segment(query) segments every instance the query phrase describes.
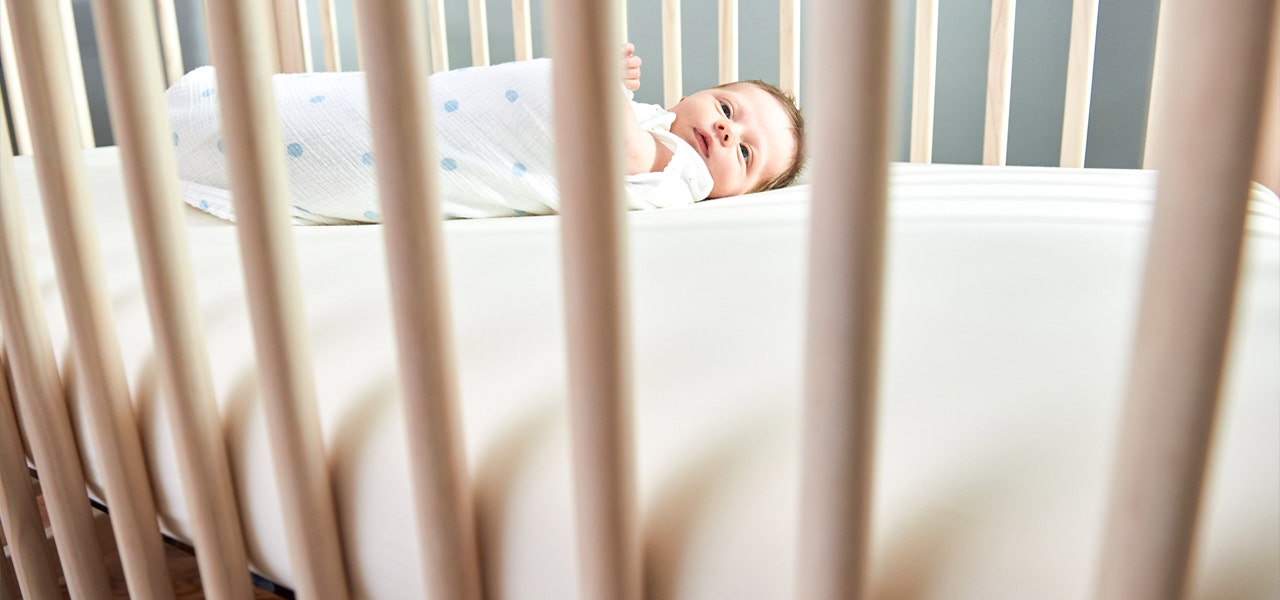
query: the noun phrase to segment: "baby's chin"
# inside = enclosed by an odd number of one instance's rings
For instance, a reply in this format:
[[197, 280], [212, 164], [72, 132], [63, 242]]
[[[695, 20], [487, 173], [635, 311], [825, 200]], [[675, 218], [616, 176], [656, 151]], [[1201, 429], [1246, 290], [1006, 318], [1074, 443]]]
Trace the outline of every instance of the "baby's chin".
[[712, 189], [705, 199], [716, 199], [738, 195], [737, 193], [723, 189], [720, 185], [714, 183]]

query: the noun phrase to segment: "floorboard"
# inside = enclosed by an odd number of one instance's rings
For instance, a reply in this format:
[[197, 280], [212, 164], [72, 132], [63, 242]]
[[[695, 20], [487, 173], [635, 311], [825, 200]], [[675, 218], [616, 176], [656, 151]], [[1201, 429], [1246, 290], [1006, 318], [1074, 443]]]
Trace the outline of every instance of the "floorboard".
[[[204, 598], [196, 557], [192, 549], [184, 544], [166, 540], [165, 547], [166, 566], [174, 585], [175, 596], [179, 600], [195, 600]], [[100, 542], [106, 553], [104, 557], [111, 586], [111, 596], [115, 599], [125, 599], [129, 598], [120, 558], [115, 546], [110, 520], [107, 514], [94, 508], [94, 516]], [[3, 548], [3, 557], [0, 561], [0, 600], [21, 599], [2, 526], [0, 528], [0, 544]], [[261, 580], [255, 588], [254, 600], [288, 600], [294, 596], [286, 590], [280, 590], [278, 594], [269, 589], [270, 583]], [[49, 523], [42, 496], [38, 496], [37, 501], [47, 532]], [[55, 564], [55, 571], [62, 583], [60, 566]], [[64, 584], [62, 591], [64, 598], [69, 598]], [[56, 557], [55, 550], [51, 547], [49, 556]]]

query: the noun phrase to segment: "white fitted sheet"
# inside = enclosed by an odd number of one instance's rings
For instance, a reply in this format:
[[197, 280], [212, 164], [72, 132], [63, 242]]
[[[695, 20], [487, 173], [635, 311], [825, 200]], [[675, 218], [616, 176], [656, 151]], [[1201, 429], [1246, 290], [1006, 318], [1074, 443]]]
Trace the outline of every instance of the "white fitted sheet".
[[[1091, 593], [1137, 299], [1155, 175], [1140, 171], [926, 165], [893, 165], [871, 581], [877, 597], [962, 598], [1081, 598]], [[808, 185], [773, 192], [628, 215], [636, 393], [636, 442], [649, 598], [791, 598], [797, 499]], [[487, 598], [576, 598], [557, 216], [446, 222], [445, 228], [466, 442], [474, 488]], [[413, 532], [381, 233], [379, 226], [295, 228], [320, 411], [349, 569], [358, 596], [381, 599], [423, 597]], [[1255, 185], [1232, 343], [1208, 481], [1193, 585], [1196, 598], [1273, 598], [1280, 594], [1280, 207], [1274, 194]], [[217, 395], [254, 568], [287, 585], [291, 580], [258, 388], [234, 230], [192, 209], [187, 227]], [[110, 294], [163, 525], [169, 534], [191, 539], [177, 468], [160, 394], [115, 148], [85, 152]], [[17, 168], [53, 340], [65, 365], [67, 334], [38, 204], [31, 160], [19, 157]], [[87, 457], [94, 494], [101, 495], [92, 458]]]

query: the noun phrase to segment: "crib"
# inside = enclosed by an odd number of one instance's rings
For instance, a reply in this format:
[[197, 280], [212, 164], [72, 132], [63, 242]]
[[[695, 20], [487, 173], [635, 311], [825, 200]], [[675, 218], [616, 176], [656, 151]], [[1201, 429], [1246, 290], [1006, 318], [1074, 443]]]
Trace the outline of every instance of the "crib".
[[[92, 1], [118, 147], [93, 148], [64, 2], [0, 0], [0, 48], [16, 143], [0, 160], [0, 513], [12, 569], [22, 598], [57, 597], [59, 567], [71, 598], [108, 597], [103, 544], [116, 544], [131, 598], [174, 598], [163, 555], [165, 539], [193, 546], [206, 597], [252, 598], [254, 581], [272, 581], [304, 598], [1076, 598], [1267, 598], [1280, 594], [1280, 129], [1280, 11], [1272, 0], [1186, 1], [1162, 6], [1143, 169], [1083, 169], [1099, 0], [1074, 0], [1060, 167], [1006, 167], [1015, 0], [993, 0], [982, 165], [932, 164], [939, 0], [916, 1], [909, 163], [889, 163], [890, 2], [820, 0], [804, 3], [812, 38], [801, 41], [801, 1], [779, 1], [780, 87], [801, 91], [800, 44], [810, 44], [805, 97], [813, 163], [797, 186], [669, 211], [622, 212], [617, 115], [607, 102], [557, 102], [557, 139], [603, 135], [602, 145], [560, 145], [562, 215], [441, 223], [431, 170], [426, 73], [447, 68], [442, 0], [357, 1], [360, 68], [367, 72], [384, 226], [291, 228], [282, 198], [287, 190], [268, 77], [314, 69], [303, 0], [205, 2], [239, 220], [233, 227], [181, 205], [161, 91], [183, 73], [171, 0]], [[548, 4], [557, 98], [600, 98], [616, 91], [616, 51], [627, 28], [617, 2], [557, 0]], [[681, 97], [681, 2], [662, 0], [665, 102]], [[738, 79], [737, 0], [719, 0], [719, 79]], [[470, 1], [472, 63], [490, 62], [485, 2]], [[516, 59], [532, 57], [530, 0], [512, 2]], [[320, 1], [326, 66], [339, 62], [334, 0]], [[112, 539], [99, 539], [89, 500], [109, 511]], [[49, 534], [36, 508], [33, 474], [48, 508]]]

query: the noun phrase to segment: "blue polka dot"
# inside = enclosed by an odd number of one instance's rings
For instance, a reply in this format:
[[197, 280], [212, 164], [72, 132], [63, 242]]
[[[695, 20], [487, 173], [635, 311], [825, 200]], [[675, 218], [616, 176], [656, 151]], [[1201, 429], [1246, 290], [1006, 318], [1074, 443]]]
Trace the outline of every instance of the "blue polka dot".
[[446, 112], [453, 112], [457, 110], [459, 106], [457, 100], [450, 100], [444, 103], [444, 108]]
[[513, 174], [517, 177], [523, 177], [527, 173], [527, 169], [521, 162], [515, 162], [512, 169]]
[[179, 142], [179, 136], [175, 131], [172, 135], [173, 145], [177, 146]]
[[325, 100], [325, 96], [322, 95], [318, 95], [311, 98], [310, 97], [310, 102], [313, 103], [319, 103]]
[[506, 99], [510, 102], [515, 102], [519, 96], [517, 92], [509, 89], [505, 93]]
[[224, 153], [224, 140], [220, 139], [219, 139], [217, 143], [217, 149], [219, 153]]
[[441, 161], [441, 165], [444, 170], [448, 171], [452, 171], [457, 168], [457, 164], [455, 160], [451, 158], [446, 158]]
[[373, 165], [374, 160], [372, 153], [366, 151], [361, 158], [362, 162], [366, 165]]
[[531, 214], [531, 213], [518, 209], [513, 209], [516, 216], [527, 216]]
[[447, 219], [459, 219], [460, 217], [456, 213], [450, 212], [446, 212], [445, 215]]
[[215, 94], [215, 90], [211, 88], [207, 89], [202, 92], [202, 97], [208, 98]]
[[208, 202], [203, 200], [199, 202], [199, 207], [204, 210], [208, 210], [209, 206]]
[[300, 157], [303, 153], [303, 146], [297, 143], [292, 143], [287, 146], [287, 151], [290, 156], [295, 157]]
[[362, 215], [368, 220], [373, 221], [379, 220], [380, 216], [377, 212], [371, 210], [366, 212]]

